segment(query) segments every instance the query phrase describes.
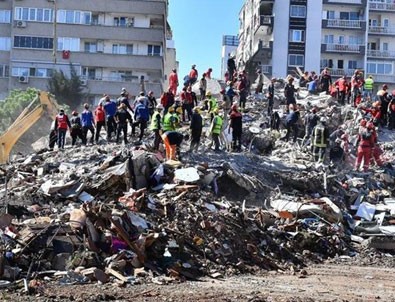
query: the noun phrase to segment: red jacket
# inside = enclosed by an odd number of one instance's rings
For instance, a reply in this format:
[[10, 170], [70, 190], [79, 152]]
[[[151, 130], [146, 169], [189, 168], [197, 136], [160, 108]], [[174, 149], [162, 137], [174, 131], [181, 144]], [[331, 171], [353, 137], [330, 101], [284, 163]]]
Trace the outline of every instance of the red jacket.
[[182, 102], [188, 104], [192, 104], [192, 97], [191, 93], [183, 91], [182, 91], [180, 95], [180, 98]]
[[337, 86], [340, 92], [343, 92], [347, 91], [348, 85], [347, 80], [342, 78], [339, 79], [335, 82], [336, 88]]
[[173, 72], [171, 74], [170, 72], [169, 79], [169, 84], [171, 87], [178, 86], [179, 84], [178, 80], [178, 76], [177, 73]]
[[71, 128], [71, 126], [67, 115], [66, 114], [60, 115], [59, 113], [56, 117], [55, 122], [55, 129], [63, 129], [68, 130], [66, 129]]
[[105, 120], [105, 112], [102, 106], [100, 106], [96, 108], [95, 113], [95, 121], [98, 122], [104, 122]]

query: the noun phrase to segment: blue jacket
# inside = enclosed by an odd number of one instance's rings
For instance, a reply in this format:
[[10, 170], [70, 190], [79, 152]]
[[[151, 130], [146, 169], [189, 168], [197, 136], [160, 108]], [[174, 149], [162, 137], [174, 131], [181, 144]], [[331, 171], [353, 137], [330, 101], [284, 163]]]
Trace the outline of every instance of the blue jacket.
[[134, 115], [135, 121], [148, 121], [149, 119], [149, 111], [147, 107], [142, 103], [138, 103], [135, 109]]
[[299, 112], [295, 111], [290, 111], [290, 112], [286, 117], [286, 124], [288, 125], [292, 125], [296, 123], [298, 121], [299, 117]]
[[88, 110], [84, 110], [81, 114], [81, 121], [82, 127], [88, 127], [93, 126], [94, 122], [93, 116], [92, 112]]
[[106, 114], [106, 117], [113, 117], [115, 114], [117, 110], [117, 107], [115, 102], [111, 101], [110, 102], [106, 102], [104, 105], [104, 109]]

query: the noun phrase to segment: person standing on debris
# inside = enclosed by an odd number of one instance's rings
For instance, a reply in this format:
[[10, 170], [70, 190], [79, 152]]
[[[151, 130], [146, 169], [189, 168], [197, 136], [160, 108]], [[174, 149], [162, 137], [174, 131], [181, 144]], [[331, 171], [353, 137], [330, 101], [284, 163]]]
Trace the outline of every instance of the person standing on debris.
[[191, 119], [193, 102], [191, 92], [187, 90], [190, 86], [187, 87], [183, 87], [180, 97], [182, 105], [182, 121], [184, 122], [186, 121], [185, 112], [186, 111], [187, 112], [188, 120], [190, 121]]
[[190, 127], [191, 133], [191, 138], [190, 151], [196, 151], [197, 153], [199, 146], [203, 128], [203, 119], [200, 113], [200, 108], [198, 107], [194, 107], [193, 109], [193, 113], [191, 119]]
[[388, 126], [389, 130], [391, 130], [395, 129], [395, 90], [393, 90], [392, 93], [392, 98], [388, 106], [388, 115], [389, 121]]
[[338, 140], [337, 138], [334, 145], [329, 151], [329, 158], [330, 162], [335, 164], [337, 165], [341, 165], [344, 161], [345, 157], [345, 153], [342, 147], [341, 146], [342, 140], [338, 138]]
[[192, 85], [197, 81], [198, 77], [198, 72], [196, 68], [196, 64], [192, 65], [191, 69], [188, 75], [189, 79], [188, 84], [185, 86]]
[[270, 84], [268, 86], [266, 95], [268, 102], [268, 104], [267, 113], [269, 117], [272, 115], [274, 102], [275, 89], [274, 85], [276, 81], [276, 78], [272, 77], [271, 80]]
[[115, 102], [111, 101], [110, 96], [106, 95], [104, 107], [105, 114], [106, 116], [107, 136], [107, 142], [110, 142], [112, 137], [112, 133], [116, 133], [117, 126], [115, 122], [114, 116], [117, 110], [117, 107]]
[[380, 101], [377, 101], [372, 104], [372, 108], [370, 108], [360, 107], [360, 109], [366, 113], [370, 113], [372, 117], [373, 123], [378, 126], [381, 122], [381, 106]]
[[155, 134], [154, 141], [154, 150], [159, 150], [159, 145], [161, 141], [162, 123], [162, 117], [163, 105], [161, 104], [157, 104], [156, 109], [156, 110], [152, 116], [150, 128], [154, 133]]
[[134, 121], [135, 121], [132, 125], [132, 135], [135, 135], [135, 127], [139, 125], [140, 127], [139, 142], [141, 142], [144, 135], [144, 132], [147, 127], [147, 125], [149, 118], [149, 111], [147, 107], [144, 103], [145, 99], [143, 98], [138, 98], [138, 103], [135, 108], [134, 117]]
[[309, 144], [310, 142], [311, 135], [313, 130], [317, 124], [319, 119], [318, 115], [316, 114], [317, 112], [317, 107], [313, 107], [309, 113], [305, 115], [304, 119], [305, 131], [305, 135], [303, 139], [302, 146], [305, 146]]
[[202, 76], [202, 77], [199, 82], [200, 99], [201, 103], [206, 98], [207, 82], [206, 78], [204, 77], [206, 76], [204, 72]]
[[323, 92], [325, 91], [327, 95], [330, 93], [330, 88], [332, 84], [332, 78], [329, 72], [329, 69], [327, 68], [325, 68], [322, 73], [320, 77], [320, 87]]
[[285, 86], [284, 91], [284, 95], [286, 99], [287, 112], [288, 110], [289, 112], [290, 105], [294, 105], [296, 104], [296, 100], [295, 95], [297, 91], [293, 84], [294, 80], [295, 79], [291, 76], [288, 77], [288, 82]]
[[147, 96], [148, 102], [148, 108], [150, 116], [151, 118], [154, 113], [155, 109], [157, 105], [157, 102], [153, 91], [149, 91]]
[[263, 87], [264, 79], [261, 69], [259, 69], [261, 68], [257, 69], [257, 77], [256, 81], [257, 85], [255, 92], [255, 94], [263, 93], [262, 92]]
[[72, 116], [70, 120], [71, 125], [70, 129], [70, 133], [72, 138], [72, 146], [74, 146], [78, 137], [79, 139], [80, 137], [82, 144], [85, 144], [85, 138], [83, 134], [82, 128], [81, 119], [79, 116], [77, 111], [73, 111], [72, 114]]
[[245, 109], [247, 98], [248, 92], [247, 83], [247, 79], [242, 75], [244, 74], [240, 74], [238, 78], [237, 86], [237, 90], [239, 95], [239, 107], [243, 110]]
[[127, 110], [127, 106], [123, 103], [121, 103], [121, 104], [116, 112], [114, 116], [114, 118], [117, 124], [117, 129], [116, 142], [118, 145], [121, 132], [123, 132], [123, 136], [124, 142], [126, 145], [128, 142], [127, 137], [127, 133], [128, 127], [127, 129], [128, 122], [131, 123], [133, 122], [130, 114]]
[[96, 144], [97, 144], [99, 140], [100, 134], [102, 128], [105, 128], [106, 115], [102, 104], [100, 102], [99, 104], [95, 111], [96, 132], [95, 140]]
[[84, 106], [84, 110], [81, 114], [81, 119], [82, 129], [85, 139], [85, 144], [86, 144], [88, 139], [87, 134], [88, 136], [88, 131], [91, 132], [91, 137], [90, 142], [92, 145], [94, 141], [95, 131], [94, 125], [95, 123], [94, 119], [93, 114], [89, 109], [89, 104], [85, 103]]
[[391, 94], [390, 96], [388, 92], [388, 88], [387, 84], [385, 84], [381, 87], [383, 88], [377, 93], [378, 100], [379, 98], [380, 104], [381, 118], [380, 123], [383, 127], [388, 125], [388, 108], [391, 98], [392, 100]]
[[366, 80], [365, 78], [364, 85], [364, 95], [365, 101], [371, 101], [373, 96], [373, 92], [374, 84], [373, 76], [371, 75], [370, 74]]
[[126, 108], [132, 112], [134, 111], [130, 105], [129, 100], [129, 94], [124, 88], [123, 90], [122, 88], [121, 95], [117, 100], [117, 104], [119, 107], [121, 103], [125, 104]]
[[214, 112], [218, 107], [218, 103], [217, 99], [212, 96], [211, 91], [207, 91], [206, 95], [208, 99], [208, 112], [210, 115], [210, 121], [212, 121], [214, 117], [215, 113]]
[[318, 91], [318, 77], [316, 74], [307, 84], [307, 87], [309, 95], [316, 95]]
[[358, 142], [357, 155], [355, 165], [355, 170], [358, 171], [360, 167], [362, 161], [363, 159], [363, 171], [366, 173], [369, 167], [372, 154], [372, 148], [374, 145], [374, 139], [372, 131], [371, 127], [368, 128], [366, 125], [366, 120], [363, 124], [361, 120], [361, 122], [358, 137], [358, 139], [357, 144]]
[[210, 132], [212, 136], [212, 140], [214, 143], [216, 152], [220, 151], [220, 142], [219, 138], [222, 131], [223, 120], [221, 116], [219, 114], [219, 109], [217, 108], [215, 108], [214, 112], [213, 110], [214, 116], [212, 120], [210, 128]]
[[309, 72], [307, 71], [305, 71], [301, 77], [299, 81], [299, 87], [307, 87], [307, 85], [309, 77]]
[[338, 101], [341, 105], [345, 105], [345, 100], [346, 98], [348, 85], [346, 76], [342, 76], [341, 78], [335, 81], [335, 83], [334, 83], [337, 88], [338, 92]]
[[326, 125], [326, 121], [327, 121], [325, 117], [321, 117], [318, 123], [313, 130], [312, 135], [312, 139], [313, 151], [314, 161], [317, 162], [323, 163], [325, 158], [325, 154], [328, 143], [329, 137], [329, 131]]
[[291, 104], [289, 107], [289, 112], [287, 116], [286, 117], [285, 122], [287, 133], [286, 131], [286, 136], [284, 137], [285, 141], [288, 141], [290, 136], [291, 132], [293, 132], [293, 142], [295, 143], [297, 139], [298, 131], [298, 123], [300, 115], [297, 105]]
[[381, 158], [382, 153], [383, 153], [379, 145], [378, 144], [378, 137], [375, 125], [371, 122], [371, 121], [367, 123], [366, 127], [371, 131], [373, 139], [372, 152], [371, 158], [373, 159], [377, 166], [381, 167], [382, 165], [383, 167], [383, 161]]
[[55, 122], [57, 121], [53, 121], [51, 124], [50, 132], [49, 137], [49, 150], [52, 151], [53, 151], [55, 145], [57, 141], [58, 135], [57, 137], [57, 132], [55, 128]]
[[242, 114], [239, 112], [236, 104], [233, 104], [231, 108], [230, 118], [229, 131], [228, 129], [229, 133], [231, 128], [232, 130], [232, 151], [235, 152], [239, 152], [241, 151], [241, 147], [242, 127]]
[[234, 57], [230, 54], [229, 53], [229, 57], [227, 61], [227, 68], [229, 75], [229, 81], [233, 81], [233, 76], [236, 69], [236, 65]]
[[228, 98], [229, 98], [230, 104], [233, 104], [233, 100], [236, 95], [237, 95], [233, 87], [233, 82], [228, 80], [227, 85], [225, 92]]
[[67, 130], [71, 128], [71, 125], [68, 117], [65, 113], [63, 109], [61, 109], [56, 117], [55, 122], [55, 126], [54, 128], [57, 133], [58, 139], [58, 148], [62, 150], [64, 149], [65, 141]]
[[169, 87], [167, 92], [163, 92], [160, 99], [162, 106], [163, 104], [164, 110], [164, 114], [166, 114], [167, 113], [169, 108], [174, 105], [175, 99], [175, 95], [172, 93], [171, 88], [172, 87]]
[[205, 76], [207, 79], [211, 79], [211, 74], [213, 70], [211, 69], [213, 68], [207, 68], [209, 69], [205, 72]]
[[359, 69], [355, 70], [353, 75], [351, 78], [351, 94], [350, 101], [353, 106], [355, 106], [356, 102], [355, 101], [357, 96], [362, 94], [362, 91], [361, 91], [364, 84], [364, 82], [359, 70], [357, 70]]
[[178, 71], [174, 68], [170, 74], [169, 77], [169, 87], [174, 96], [175, 95], [177, 94], [177, 87], [179, 86], [179, 82], [177, 72]]
[[162, 137], [165, 147], [166, 156], [166, 160], [176, 160], [176, 154], [178, 158], [178, 160], [181, 160], [181, 155], [180, 151], [181, 143], [182, 143], [184, 139], [188, 141], [188, 137], [176, 131], [168, 131], [164, 133], [163, 132]]
[[162, 128], [163, 128], [163, 132], [172, 131], [176, 130], [178, 126], [179, 122], [179, 119], [176, 113], [175, 114], [175, 110], [174, 106], [173, 106], [169, 108], [168, 112], [164, 115], [163, 119], [163, 123]]

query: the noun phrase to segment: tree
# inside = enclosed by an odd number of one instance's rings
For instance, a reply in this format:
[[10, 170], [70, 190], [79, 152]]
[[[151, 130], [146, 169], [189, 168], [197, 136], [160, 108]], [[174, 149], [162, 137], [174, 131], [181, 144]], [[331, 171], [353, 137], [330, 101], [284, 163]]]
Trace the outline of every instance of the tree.
[[82, 83], [80, 78], [77, 73], [74, 67], [70, 63], [70, 73], [71, 75], [70, 79], [66, 76], [62, 70], [58, 71], [54, 69], [52, 76], [48, 82], [48, 90], [51, 94], [55, 95], [56, 99], [61, 103], [67, 104], [72, 108], [78, 107], [83, 101], [87, 95], [83, 91]]

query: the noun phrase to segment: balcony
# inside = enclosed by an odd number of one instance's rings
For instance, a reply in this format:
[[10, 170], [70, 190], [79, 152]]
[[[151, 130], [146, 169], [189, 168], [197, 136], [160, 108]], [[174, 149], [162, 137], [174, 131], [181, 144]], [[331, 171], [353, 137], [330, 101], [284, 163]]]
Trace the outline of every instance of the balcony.
[[[330, 68], [330, 74], [335, 77], [341, 77], [345, 75], [349, 77], [352, 76], [355, 70], [356, 69], [336, 69]], [[321, 71], [326, 67], [324, 67], [321, 66]]]
[[395, 76], [393, 75], [386, 75], [372, 74], [373, 78], [376, 83], [378, 82], [383, 83], [394, 83], [395, 81]]
[[366, 25], [366, 22], [359, 20], [353, 20], [335, 19], [329, 19], [325, 20], [322, 20], [322, 27], [325, 28], [332, 28], [351, 29], [359, 29], [357, 30], [365, 29]]
[[266, 26], [271, 27], [273, 24], [273, 16], [271, 15], [259, 15], [261, 16], [256, 16], [255, 21], [255, 32], [261, 28], [262, 26]]
[[321, 47], [321, 51], [324, 52], [330, 52], [349, 53], [359, 54], [363, 55], [365, 53], [365, 49], [364, 45], [343, 44], [327, 44], [323, 43]]
[[363, 5], [366, 0], [324, 0], [323, 3], [324, 4], [350, 4], [359, 5]]
[[369, 26], [369, 30], [368, 33], [370, 34], [387, 35], [394, 35], [395, 33], [395, 27], [381, 26]]
[[395, 51], [391, 51], [375, 50], [367, 50], [367, 56], [369, 57], [376, 58], [381, 59], [379, 58], [386, 59], [395, 59]]
[[[87, 79], [87, 86], [91, 94], [98, 94], [98, 95], [102, 94], [107, 93], [111, 95], [118, 95], [119, 93], [122, 81], [123, 80], [116, 80], [109, 78], [103, 78], [100, 80], [96, 80], [98, 79], [93, 80]], [[162, 84], [148, 81], [143, 82], [147, 91], [152, 90], [156, 96], [159, 96], [162, 91]], [[127, 85], [129, 91], [133, 94], [137, 94], [141, 89], [139, 80], [131, 82], [123, 83], [122, 85]]]
[[369, 1], [369, 10], [372, 11], [395, 11], [395, 3], [381, 3], [373, 2]]

